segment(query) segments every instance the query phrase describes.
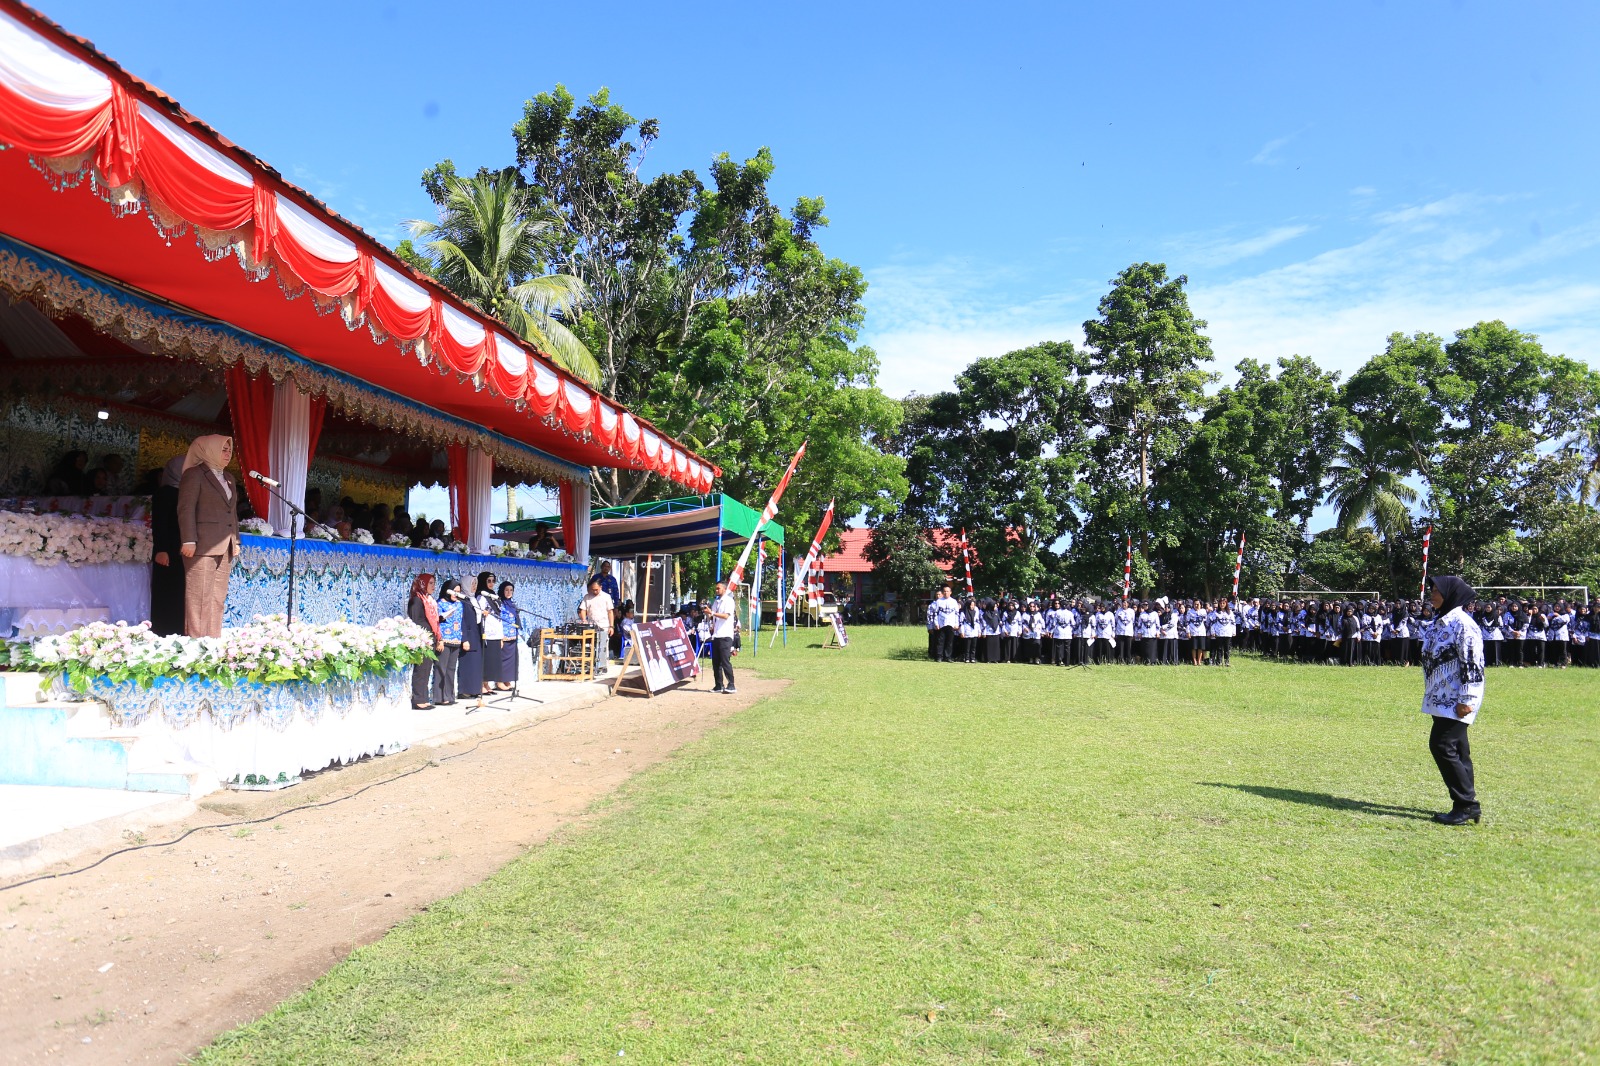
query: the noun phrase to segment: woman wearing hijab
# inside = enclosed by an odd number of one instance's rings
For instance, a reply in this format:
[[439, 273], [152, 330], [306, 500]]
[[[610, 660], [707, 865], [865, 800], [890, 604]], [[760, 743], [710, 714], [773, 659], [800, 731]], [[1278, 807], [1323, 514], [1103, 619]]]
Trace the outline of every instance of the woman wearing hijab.
[[482, 614], [475, 601], [476, 597], [467, 597], [464, 589], [457, 589], [461, 599], [461, 651], [456, 670], [456, 691], [458, 700], [475, 702], [480, 708], [483, 704], [485, 661]]
[[504, 629], [501, 621], [499, 597], [495, 594], [494, 573], [485, 570], [478, 575], [472, 604], [477, 610], [483, 645], [481, 694], [487, 695], [502, 686], [502, 647], [504, 639]]
[[982, 661], [988, 663], [998, 663], [1000, 659], [1001, 635], [1001, 612], [995, 601], [986, 598], [982, 606], [981, 630], [983, 639], [983, 650]]
[[[436, 658], [444, 649], [439, 607], [433, 596], [435, 579], [432, 573], [422, 573], [415, 578], [411, 587], [406, 616], [412, 621], [430, 632]], [[417, 710], [431, 709], [440, 695], [435, 668], [436, 660], [422, 660], [412, 667], [412, 709]]]
[[982, 623], [981, 614], [973, 597], [969, 595], [965, 601], [958, 615], [959, 634], [963, 661], [970, 663], [975, 663], [982, 632]]
[[1476, 795], [1468, 732], [1482, 704], [1484, 693], [1484, 665], [1481, 632], [1468, 610], [1476, 594], [1460, 576], [1432, 577], [1430, 601], [1438, 616], [1424, 634], [1421, 653], [1425, 685], [1422, 712], [1433, 717], [1429, 746], [1452, 801], [1451, 811], [1433, 815], [1441, 824], [1456, 825], [1480, 821], [1481, 811]]
[[182, 538], [179, 531], [177, 514], [179, 490], [185, 457], [179, 456], [169, 461], [161, 472], [158, 486], [153, 494], [151, 521], [153, 554], [150, 585], [150, 623], [152, 632], [158, 635], [178, 635], [184, 633], [185, 587], [182, 553]]
[[231, 566], [239, 552], [237, 488], [226, 469], [233, 454], [233, 438], [222, 435], [206, 435], [194, 439], [185, 458], [178, 491], [177, 518], [181, 538], [180, 553], [185, 574], [185, 632], [190, 636], [220, 637]]
[[463, 602], [463, 590], [457, 578], [446, 578], [439, 587], [437, 606], [439, 614], [441, 646], [434, 667], [433, 702], [443, 707], [457, 703], [457, 677], [464, 646], [463, 617], [469, 612]]
[[511, 581], [502, 581], [498, 587], [498, 607], [503, 634], [500, 690], [510, 691], [515, 689], [519, 671], [519, 639], [522, 633], [521, 617], [514, 598], [515, 586]]

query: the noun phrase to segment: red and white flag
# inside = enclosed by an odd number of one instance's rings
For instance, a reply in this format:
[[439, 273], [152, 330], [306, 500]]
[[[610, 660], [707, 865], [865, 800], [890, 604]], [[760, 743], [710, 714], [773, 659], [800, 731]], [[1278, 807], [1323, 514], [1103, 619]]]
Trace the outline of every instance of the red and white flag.
[[1124, 580], [1123, 585], [1123, 600], [1125, 606], [1129, 598], [1131, 579], [1131, 534], [1127, 539]]
[[1427, 582], [1428, 562], [1432, 528], [1431, 523], [1424, 534], [1422, 553], [1422, 580], [1419, 598], [1427, 599]]
[[764, 509], [754, 531], [746, 544], [736, 565], [730, 575], [727, 584], [731, 590], [743, 583], [745, 568], [749, 560], [753, 545], [760, 540], [762, 531], [777, 513], [778, 504], [806, 449], [806, 442], [802, 442]]
[[969, 597], [974, 594], [971, 563], [971, 552], [966, 530], [962, 527], [960, 545], [965, 566], [965, 572], [966, 590]]
[[1241, 532], [1233, 579], [1233, 586], [1232, 597], [1236, 602], [1238, 594], [1245, 542], [1245, 535]]
[[831, 524], [834, 512], [834, 502], [831, 500], [822, 517], [820, 524], [806, 555], [796, 573], [795, 582], [789, 596], [789, 604], [792, 605], [800, 594], [807, 576], [820, 557], [821, 544]]

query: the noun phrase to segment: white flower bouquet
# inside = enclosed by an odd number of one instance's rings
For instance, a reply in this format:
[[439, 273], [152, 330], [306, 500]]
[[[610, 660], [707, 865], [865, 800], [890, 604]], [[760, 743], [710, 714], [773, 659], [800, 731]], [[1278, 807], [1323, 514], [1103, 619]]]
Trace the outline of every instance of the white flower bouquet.
[[407, 535], [402, 533], [394, 533], [389, 536], [385, 542], [388, 546], [397, 547], [411, 547], [411, 540]]
[[65, 676], [74, 689], [87, 693], [92, 678], [105, 677], [114, 682], [134, 681], [147, 688], [159, 677], [196, 676], [231, 685], [245, 680], [263, 683], [306, 681], [319, 685], [335, 678], [354, 680], [366, 674], [390, 672], [432, 657], [432, 639], [428, 631], [403, 616], [381, 620], [377, 625], [286, 623], [281, 615], [258, 616], [251, 625], [224, 630], [220, 638], [155, 635], [145, 624], [95, 622], [64, 634], [46, 636], [32, 644], [29, 666]]
[[338, 541], [338, 535], [336, 530], [320, 523], [315, 526], [307, 526], [306, 538], [330, 542]]
[[356, 543], [364, 545], [375, 545], [375, 540], [373, 535], [369, 530], [358, 528], [353, 530], [350, 540]]
[[240, 521], [239, 526], [241, 533], [263, 536], [275, 536], [275, 531], [267, 520], [257, 517], [252, 517]]
[[459, 554], [468, 554], [469, 550], [467, 544], [458, 540], [452, 540], [447, 547], [448, 551]]
[[142, 523], [118, 519], [56, 514], [29, 514], [0, 511], [0, 553], [29, 559], [41, 566], [53, 566], [63, 562], [75, 566], [109, 563], [147, 563], [151, 559], [152, 541], [149, 527]]
[[445, 550], [445, 544], [441, 539], [432, 537], [425, 538], [421, 545], [422, 548], [436, 552], [441, 552]]

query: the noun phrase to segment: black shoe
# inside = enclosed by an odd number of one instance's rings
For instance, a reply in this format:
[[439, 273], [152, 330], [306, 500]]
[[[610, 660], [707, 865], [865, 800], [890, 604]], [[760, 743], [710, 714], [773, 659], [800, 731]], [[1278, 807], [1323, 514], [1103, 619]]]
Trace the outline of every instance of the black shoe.
[[714, 688], [710, 691], [715, 694], [721, 694], [725, 692], [725, 688], [719, 686]]
[[1475, 824], [1480, 822], [1481, 812], [1477, 810], [1467, 811], [1453, 810], [1449, 812], [1437, 813], [1433, 815], [1433, 820], [1441, 824], [1454, 826], [1463, 825], [1470, 821]]
[[735, 694], [737, 691], [736, 687], [731, 686], [721, 691], [725, 694]]

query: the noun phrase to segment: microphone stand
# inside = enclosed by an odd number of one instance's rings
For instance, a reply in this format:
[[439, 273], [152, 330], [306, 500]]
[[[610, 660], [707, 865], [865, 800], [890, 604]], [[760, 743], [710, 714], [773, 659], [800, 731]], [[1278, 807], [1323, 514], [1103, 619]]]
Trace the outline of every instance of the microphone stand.
[[[518, 668], [517, 678], [513, 683], [513, 688], [492, 698], [488, 702], [493, 704], [510, 703], [520, 699], [542, 705], [547, 701], [524, 695], [520, 692], [521, 672]], [[513, 610], [519, 615], [550, 621], [546, 616], [525, 610], [512, 601]], [[530, 634], [527, 643], [531, 647], [537, 634]], [[537, 670], [538, 653], [532, 656]], [[513, 641], [514, 650], [517, 642]], [[512, 710], [509, 706], [505, 710]]]
[[279, 492], [277, 487], [252, 471], [248, 475], [262, 484], [270, 494], [286, 506], [291, 512], [291, 521], [289, 525], [289, 563], [286, 619], [288, 625], [293, 623], [295, 594], [296, 572], [295, 568], [297, 539], [297, 524], [294, 520], [295, 515], [315, 526], [326, 530], [328, 527], [312, 518], [298, 505]]

